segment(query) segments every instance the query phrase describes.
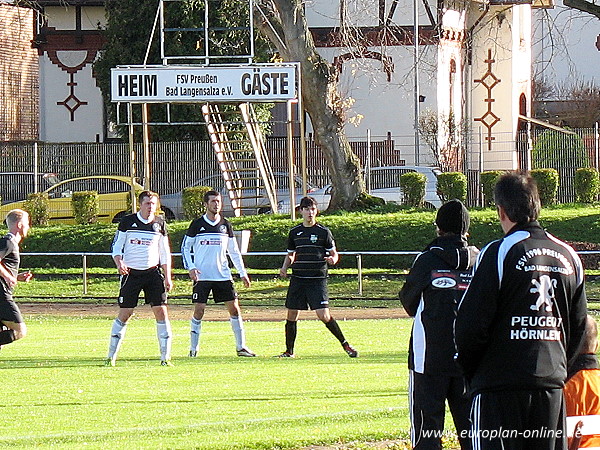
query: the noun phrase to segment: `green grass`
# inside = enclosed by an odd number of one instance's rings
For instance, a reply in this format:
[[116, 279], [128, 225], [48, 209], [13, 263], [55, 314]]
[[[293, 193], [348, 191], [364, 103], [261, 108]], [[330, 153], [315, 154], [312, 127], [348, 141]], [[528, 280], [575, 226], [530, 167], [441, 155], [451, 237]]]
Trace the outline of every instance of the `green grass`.
[[248, 345], [261, 356], [244, 359], [235, 356], [232, 332], [227, 322], [208, 322], [204, 324], [199, 358], [187, 358], [188, 321], [173, 321], [175, 367], [161, 367], [158, 363], [158, 351], [153, 320], [132, 319], [115, 368], [101, 366], [107, 347], [111, 319], [85, 318], [26, 317], [30, 334], [23, 340], [4, 347], [0, 354], [0, 369], [3, 375], [0, 393], [3, 399], [0, 444], [3, 448], [153, 448], [247, 449], [295, 448], [310, 444], [407, 438], [408, 428], [406, 351], [411, 322], [407, 320], [379, 320], [344, 321], [341, 326], [347, 337], [360, 351], [360, 358], [350, 359], [322, 324], [314, 319], [299, 322], [296, 359], [279, 359], [271, 357], [283, 350], [283, 322], [246, 322]]

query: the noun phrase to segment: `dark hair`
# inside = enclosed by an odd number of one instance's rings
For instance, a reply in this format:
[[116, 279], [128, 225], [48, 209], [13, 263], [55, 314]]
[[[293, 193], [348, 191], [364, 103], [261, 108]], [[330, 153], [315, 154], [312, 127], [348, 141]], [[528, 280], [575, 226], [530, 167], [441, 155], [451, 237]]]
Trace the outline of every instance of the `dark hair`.
[[141, 192], [138, 197], [138, 200], [140, 204], [142, 203], [144, 198], [146, 197], [150, 198], [154, 197], [159, 198], [159, 197], [158, 193], [149, 190], [145, 190]]
[[300, 201], [299, 208], [301, 209], [306, 208], [317, 207], [318, 209], [318, 202], [313, 197], [307, 196], [303, 197]]
[[494, 191], [494, 199], [497, 206], [501, 206], [508, 217], [510, 221], [522, 225], [537, 220], [540, 212], [541, 206], [536, 182], [531, 176], [520, 173], [508, 173], [501, 176], [495, 186]]
[[222, 195], [218, 192], [214, 190], [210, 190], [204, 193], [203, 200], [204, 203], [208, 203], [211, 196], [218, 196]]

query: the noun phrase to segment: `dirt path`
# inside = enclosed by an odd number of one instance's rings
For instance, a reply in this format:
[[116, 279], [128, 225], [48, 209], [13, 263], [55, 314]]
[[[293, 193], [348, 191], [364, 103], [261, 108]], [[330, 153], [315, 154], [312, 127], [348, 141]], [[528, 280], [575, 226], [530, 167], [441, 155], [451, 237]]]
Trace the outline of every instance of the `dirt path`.
[[[118, 307], [114, 305], [108, 305], [65, 303], [19, 303], [20, 311], [26, 315], [86, 316], [111, 317], [117, 313]], [[372, 319], [390, 319], [408, 317], [402, 308], [332, 308], [332, 313], [337, 320]], [[242, 313], [245, 320], [250, 321], [283, 321], [286, 315], [284, 307], [242, 307]], [[208, 305], [204, 320], [215, 321], [224, 321], [228, 320], [227, 310], [220, 306]], [[169, 305], [170, 317], [174, 320], [182, 319], [188, 320], [192, 311], [192, 305]], [[150, 307], [144, 305], [137, 308], [135, 314], [141, 318], [149, 318], [153, 317]], [[301, 312], [301, 318], [315, 318], [314, 313], [310, 311]]]

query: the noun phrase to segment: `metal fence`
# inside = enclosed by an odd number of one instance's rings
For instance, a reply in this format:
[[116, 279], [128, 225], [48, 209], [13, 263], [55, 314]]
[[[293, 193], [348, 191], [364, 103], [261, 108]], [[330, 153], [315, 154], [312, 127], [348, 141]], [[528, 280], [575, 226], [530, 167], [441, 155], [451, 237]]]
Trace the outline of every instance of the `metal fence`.
[[[420, 150], [420, 165], [435, 165], [444, 162], [448, 169], [466, 172], [469, 179], [469, 202], [474, 205], [480, 204], [479, 174], [481, 170], [547, 167], [555, 168], [560, 172], [559, 202], [574, 201], [573, 177], [578, 167], [599, 167], [600, 152], [599, 147], [600, 138], [597, 128], [577, 129], [568, 134], [552, 130], [536, 130], [515, 136], [510, 133], [495, 133], [492, 139], [479, 129], [464, 137], [461, 147], [444, 153], [445, 162], [434, 157], [434, 152], [422, 142]], [[0, 197], [3, 203], [25, 199], [29, 193], [49, 187], [44, 174], [55, 173], [60, 180], [81, 176], [106, 175], [130, 175], [130, 157], [128, 143], [0, 143]], [[150, 174], [143, 174], [145, 164], [141, 144], [136, 144], [136, 172], [141, 177], [149, 176], [150, 188], [162, 194], [175, 193], [199, 179], [220, 173], [210, 141], [156, 142], [150, 145]], [[414, 140], [412, 136], [396, 136], [389, 135], [360, 139], [352, 139], [350, 144], [364, 166], [415, 165]], [[324, 155], [310, 135], [306, 142], [309, 181], [316, 186], [322, 186], [330, 182]], [[288, 172], [286, 138], [269, 138], [265, 142], [274, 172]], [[290, 170], [300, 173], [300, 138], [294, 138], [295, 167]]]

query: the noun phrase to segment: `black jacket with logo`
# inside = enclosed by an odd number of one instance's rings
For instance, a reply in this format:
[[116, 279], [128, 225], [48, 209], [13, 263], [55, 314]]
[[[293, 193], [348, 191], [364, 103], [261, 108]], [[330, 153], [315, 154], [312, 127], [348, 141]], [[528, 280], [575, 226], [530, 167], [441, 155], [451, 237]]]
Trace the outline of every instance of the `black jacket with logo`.
[[574, 360], [582, 341], [587, 312], [583, 268], [579, 258], [572, 248], [543, 230], [536, 221], [523, 226], [517, 225], [502, 238], [487, 245], [482, 251], [477, 261], [473, 278], [460, 304], [455, 324], [456, 358], [470, 383], [472, 393], [501, 390], [562, 388], [566, 379], [568, 364]]
[[408, 314], [415, 318], [411, 335], [409, 350], [409, 368], [419, 373], [441, 374], [459, 377], [460, 371], [453, 359], [455, 351], [453, 339], [453, 324], [455, 319], [457, 306], [470, 280], [471, 271], [475, 258], [472, 248], [458, 235], [443, 235], [432, 241], [422, 253], [418, 255], [399, 294], [400, 299]]

